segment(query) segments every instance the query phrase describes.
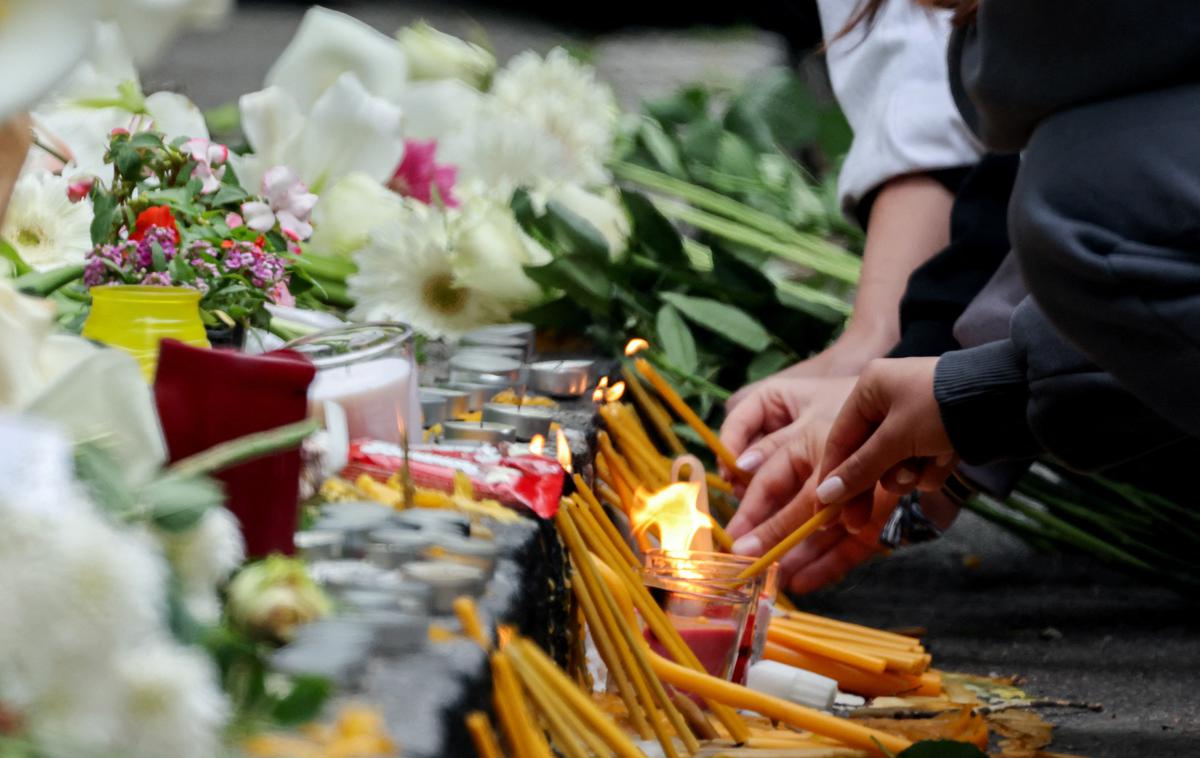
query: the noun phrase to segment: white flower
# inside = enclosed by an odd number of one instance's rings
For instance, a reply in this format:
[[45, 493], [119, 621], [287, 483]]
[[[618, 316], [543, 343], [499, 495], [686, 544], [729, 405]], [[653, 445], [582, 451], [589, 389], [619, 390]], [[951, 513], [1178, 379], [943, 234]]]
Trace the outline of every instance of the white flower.
[[210, 508], [194, 527], [182, 533], [157, 532], [156, 536], [163, 547], [165, 556], [174, 569], [180, 581], [185, 603], [192, 616], [202, 623], [214, 623], [219, 619], [220, 605], [215, 591], [245, 559], [244, 541], [237, 519], [226, 508]]
[[469, 201], [451, 223], [452, 245], [452, 263], [457, 284], [506, 304], [510, 312], [518, 307], [531, 304], [541, 296], [542, 290], [524, 272], [524, 266], [544, 265], [551, 260], [551, 254], [523, 232], [507, 204], [480, 198]]
[[117, 678], [111, 690], [123, 712], [123, 730], [117, 741], [121, 755], [127, 758], [210, 758], [220, 754], [221, 730], [228, 715], [228, 706], [217, 685], [212, 662], [202, 653], [165, 640], [125, 650], [115, 662]]
[[410, 79], [414, 81], [457, 79], [477, 89], [482, 88], [495, 70], [496, 60], [491, 53], [479, 46], [441, 32], [423, 21], [397, 31], [397, 39], [407, 59]]
[[268, 72], [265, 87], [279, 86], [294, 98], [303, 112], [313, 108], [320, 97], [346, 73], [353, 73], [370, 94], [395, 102], [406, 87], [407, 71], [405, 54], [393, 39], [351, 16], [315, 5], [307, 11], [294, 37]]
[[371, 95], [353, 73], [345, 73], [324, 92], [306, 116], [294, 98], [281, 88], [272, 87], [242, 96], [239, 101], [243, 130], [255, 154], [241, 157], [231, 156], [243, 186], [257, 187], [268, 169], [280, 165], [288, 166], [317, 194], [345, 174], [361, 170], [382, 183], [391, 177], [404, 152], [401, 110], [387, 101]]
[[271, 230], [278, 222], [283, 233], [294, 241], [307, 240], [314, 231], [309, 219], [318, 199], [287, 166], [277, 166], [268, 170], [264, 176], [261, 185], [262, 195], [265, 201], [253, 201], [241, 204], [246, 226], [256, 231], [265, 232]]
[[[168, 142], [177, 137], [208, 138], [208, 132], [201, 110], [185, 96], [169, 92], [159, 92], [144, 96], [126, 43], [116, 24], [96, 23], [90, 56], [40, 105], [32, 113], [35, 129], [43, 141], [53, 145], [70, 159], [76, 173], [110, 177], [113, 170], [103, 160], [113, 128], [139, 129], [153, 128], [164, 133]], [[38, 150], [32, 150], [27, 170], [59, 170], [63, 166], [55, 158]]]
[[449, 136], [439, 144], [440, 159], [457, 167], [459, 171], [456, 189], [460, 196], [486, 196], [507, 202], [516, 188], [540, 185], [544, 182], [557, 183], [571, 181], [568, 157], [562, 144], [538, 127], [512, 114], [490, 111], [480, 114], [459, 132]]
[[515, 57], [496, 76], [492, 94], [500, 105], [544, 130], [561, 143], [566, 153], [572, 180], [586, 185], [605, 182], [608, 178], [603, 166], [610, 155], [619, 110], [611, 88], [596, 79], [594, 70], [577, 62], [562, 48], [555, 48], [543, 59], [533, 52], [525, 52]]
[[405, 137], [411, 139], [440, 139], [469, 127], [487, 115], [480, 112], [486, 100], [486, 96], [457, 80], [415, 82], [406, 89], [398, 102], [405, 115]]
[[0, 122], [31, 107], [64, 78], [88, 51], [95, 11], [72, 0], [5, 0], [0, 6], [0, 70], [4, 73], [0, 85]]
[[366, 244], [371, 230], [387, 222], [400, 218], [405, 212], [405, 204], [402, 198], [368, 175], [356, 172], [343, 177], [321, 195], [313, 212], [314, 232], [307, 246], [319, 253], [349, 257]]
[[367, 244], [354, 256], [359, 272], [349, 278], [349, 289], [357, 304], [351, 315], [356, 318], [371, 320], [381, 319], [402, 321], [431, 336], [453, 336], [484, 325], [504, 320], [510, 312], [504, 303], [481, 292], [461, 285], [452, 266], [449, 233], [446, 216], [436, 208], [413, 203], [407, 204], [404, 217], [374, 229]]
[[6, 216], [0, 224], [0, 235], [12, 245], [25, 263], [35, 270], [41, 271], [71, 264], [81, 264], [91, 247], [90, 227], [93, 215], [90, 199], [72, 203], [68, 197], [69, 179], [46, 172], [39, 172], [22, 176], [15, 185]]
[[564, 208], [580, 217], [594, 227], [604, 238], [608, 245], [610, 257], [615, 260], [619, 259], [627, 250], [632, 229], [630, 218], [615, 189], [611, 187], [599, 192], [591, 192], [575, 184], [567, 184], [550, 189], [546, 194], [546, 199], [561, 204]]

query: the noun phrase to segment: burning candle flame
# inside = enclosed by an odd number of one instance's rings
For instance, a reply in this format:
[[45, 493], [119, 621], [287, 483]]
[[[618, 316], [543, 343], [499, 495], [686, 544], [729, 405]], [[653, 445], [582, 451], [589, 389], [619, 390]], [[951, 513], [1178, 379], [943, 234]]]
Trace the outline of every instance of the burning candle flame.
[[667, 551], [711, 550], [711, 519], [698, 506], [701, 485], [697, 482], [677, 482], [647, 496], [633, 515], [634, 532], [645, 533], [653, 529], [657, 532], [660, 546]]
[[624, 381], [618, 381], [604, 392], [605, 401], [609, 403], [617, 403], [623, 396], [626, 389], [626, 385]]
[[565, 434], [561, 427], [556, 427], [556, 457], [558, 461], [568, 473], [573, 473], [573, 459], [569, 443]]
[[629, 341], [626, 346], [624, 352], [626, 356], [632, 356], [650, 347], [649, 342], [642, 338], [634, 338]]
[[602, 377], [598, 383], [592, 397], [594, 403], [601, 403], [605, 401], [605, 391], [608, 386], [608, 377]]
[[546, 441], [544, 436], [536, 433], [530, 441], [529, 446], [529, 450], [531, 454], [539, 456], [543, 455], [545, 449]]

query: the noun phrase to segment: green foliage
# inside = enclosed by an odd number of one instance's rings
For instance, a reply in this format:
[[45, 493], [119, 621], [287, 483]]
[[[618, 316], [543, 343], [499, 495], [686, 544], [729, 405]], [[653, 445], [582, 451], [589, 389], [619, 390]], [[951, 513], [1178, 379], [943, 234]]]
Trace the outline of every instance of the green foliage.
[[629, 337], [644, 336], [655, 345], [648, 357], [702, 409], [711, 408], [734, 388], [821, 349], [843, 324], [860, 265], [856, 254], [862, 235], [842, 219], [828, 185], [814, 178], [817, 168], [835, 165], [840, 154], [826, 153], [821, 140], [836, 135], [836, 108], [821, 104], [792, 73], [780, 69], [767, 71], [733, 93], [697, 84], [645, 104], [641, 115], [625, 119], [613, 167], [632, 229], [626, 254], [602, 255], [598, 231], [552, 203], [540, 214], [526, 193], [517, 192], [511, 204], [523, 228], [555, 254], [553, 262], [526, 271], [548, 291], [548, 301], [520, 315], [544, 328], [586, 336], [617, 355]]

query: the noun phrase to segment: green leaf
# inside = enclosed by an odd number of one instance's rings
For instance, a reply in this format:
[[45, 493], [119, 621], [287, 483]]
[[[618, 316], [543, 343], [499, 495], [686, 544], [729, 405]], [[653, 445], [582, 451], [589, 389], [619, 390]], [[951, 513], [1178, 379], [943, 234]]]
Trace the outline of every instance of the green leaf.
[[720, 139], [725, 132], [720, 124], [710, 119], [704, 119], [687, 125], [680, 130], [679, 141], [682, 152], [689, 163], [698, 163], [704, 165], [709, 165], [715, 163]]
[[154, 271], [161, 272], [166, 270], [167, 263], [164, 251], [161, 246], [157, 241], [151, 240], [152, 263]]
[[12, 274], [15, 276], [21, 276], [28, 273], [32, 270], [21, 257], [17, 250], [12, 245], [2, 238], [0, 238], [0, 259], [9, 261], [12, 265]]
[[661, 294], [662, 299], [673, 305], [694, 323], [754, 352], [758, 352], [767, 348], [770, 343], [770, 335], [760, 323], [741, 309], [712, 299], [688, 296], [677, 293], [666, 292]]
[[726, 133], [721, 136], [718, 145], [716, 163], [716, 170], [735, 176], [758, 180], [759, 175], [757, 154], [750, 144], [734, 134]]
[[666, 125], [675, 124], [686, 124], [702, 118], [706, 115], [709, 105], [709, 92], [702, 86], [689, 86], [665, 97], [647, 101], [643, 105], [644, 110], [653, 118]]
[[156, 149], [163, 148], [162, 135], [152, 131], [142, 131], [132, 135], [128, 141], [128, 145], [134, 148], [143, 149]]
[[556, 201], [552, 200], [547, 203], [544, 220], [561, 250], [569, 254], [580, 254], [599, 261], [609, 261], [609, 248], [607, 240], [591, 223]]
[[84, 266], [80, 264], [73, 264], [41, 272], [30, 272], [14, 280], [13, 284], [22, 293], [45, 297], [58, 290], [67, 284], [80, 278], [84, 271]]
[[658, 123], [651, 119], [644, 119], [639, 132], [640, 141], [661, 169], [666, 173], [677, 178], [686, 178], [687, 175], [682, 163], [677, 146], [671, 138], [666, 134]]
[[110, 513], [117, 515], [122, 515], [132, 512], [136, 503], [136, 498], [118, 467], [108, 453], [100, 447], [92, 443], [82, 443], [75, 446], [74, 466], [76, 477], [98, 505]]
[[656, 317], [656, 330], [659, 342], [669, 361], [677, 367], [689, 373], [694, 373], [699, 369], [699, 364], [695, 341], [690, 329], [677, 309], [671, 305], [665, 303], [659, 310]]
[[612, 283], [606, 272], [592, 260], [586, 257], [575, 255], [559, 256], [544, 266], [525, 267], [526, 274], [534, 281], [546, 288], [562, 290], [567, 296], [575, 299], [586, 308], [596, 314], [608, 314], [611, 305]]
[[792, 357], [777, 349], [772, 349], [760, 353], [753, 358], [747, 368], [746, 382], [754, 382], [760, 380], [777, 372], [786, 366], [791, 362]]
[[245, 201], [249, 196], [247, 192], [237, 185], [223, 183], [209, 201], [209, 205], [214, 208], [221, 207], [231, 204], [236, 204]]
[[142, 178], [141, 174], [144, 163], [144, 159], [137, 149], [133, 147], [128, 143], [122, 143], [115, 148], [114, 163], [121, 177], [129, 181], [136, 181]]
[[194, 527], [209, 509], [223, 504], [225, 496], [222, 486], [214, 480], [199, 476], [182, 476], [167, 474], [147, 484], [139, 494], [142, 505], [146, 510], [150, 521], [156, 528], [175, 533], [185, 531]]
[[746, 127], [741, 133], [762, 152], [774, 151], [777, 146], [787, 150], [798, 149], [812, 142], [818, 136], [820, 107], [803, 82], [790, 69], [776, 68], [767, 71], [748, 82], [731, 107], [727, 118], [731, 127]]
[[674, 226], [645, 195], [630, 191], [624, 191], [621, 196], [632, 221], [633, 238], [659, 262], [668, 264], [681, 263], [686, 260], [681, 235]]
[[282, 726], [294, 726], [309, 722], [318, 716], [323, 706], [334, 690], [330, 682], [323, 678], [311, 676], [298, 676], [293, 679], [293, 685], [291, 691], [274, 705], [271, 715], [274, 721]]
[[987, 758], [986, 754], [973, 745], [968, 743], [945, 740], [920, 741], [898, 754], [896, 758]]
[[93, 209], [93, 218], [90, 229], [91, 239], [94, 246], [107, 242], [111, 236], [114, 220], [118, 213], [118, 205], [114, 196], [102, 188], [98, 181], [93, 187], [91, 194]]

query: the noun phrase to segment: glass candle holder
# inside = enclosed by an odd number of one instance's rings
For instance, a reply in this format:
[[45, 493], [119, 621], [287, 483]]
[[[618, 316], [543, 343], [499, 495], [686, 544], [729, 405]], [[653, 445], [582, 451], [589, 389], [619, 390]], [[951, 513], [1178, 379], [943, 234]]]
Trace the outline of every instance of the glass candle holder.
[[82, 336], [120, 349], [130, 354], [137, 360], [147, 382], [153, 382], [158, 361], [160, 342], [168, 337], [194, 347], [210, 348], [199, 310], [200, 292], [190, 288], [140, 285], [104, 285], [90, 288], [92, 306], [82, 329]]
[[[692, 553], [685, 553], [679, 562], [662, 554], [652, 562], [648, 559], [642, 578], [649, 591], [683, 639], [711, 675], [731, 681], [748, 627], [757, 609], [761, 594], [762, 576], [748, 581], [715, 574], [701, 561], [692, 560]], [[659, 653], [665, 653], [657, 639], [647, 632], [649, 642]]]
[[373, 439], [399, 444], [406, 434], [410, 445], [421, 441], [419, 386], [411, 328], [399, 323], [377, 322], [349, 325], [312, 334], [289, 343], [287, 347], [308, 357], [318, 370], [309, 392], [311, 413], [324, 422], [326, 403], [337, 404], [344, 415], [349, 439]]
[[[652, 549], [645, 554], [645, 572], [649, 575], [670, 576], [684, 574], [699, 577], [691, 581], [703, 585], [714, 584], [719, 588], [728, 586], [732, 582], [735, 587], [744, 580], [736, 579], [740, 573], [754, 562], [753, 558], [725, 553]], [[731, 674], [731, 680], [743, 684], [749, 666], [761, 659], [765, 648], [771, 613], [778, 591], [778, 564], [772, 564], [768, 569], [744, 584], [746, 591], [756, 593], [758, 600], [754, 603], [738, 645], [737, 655]]]

